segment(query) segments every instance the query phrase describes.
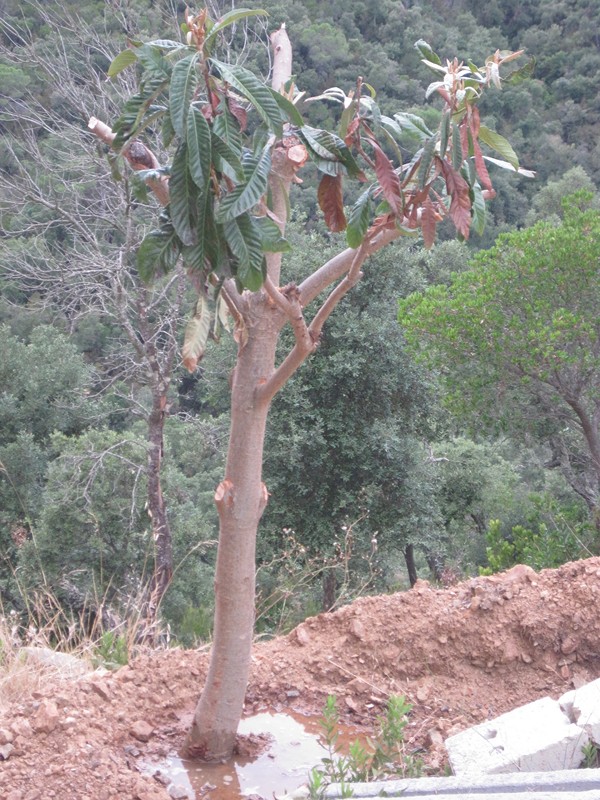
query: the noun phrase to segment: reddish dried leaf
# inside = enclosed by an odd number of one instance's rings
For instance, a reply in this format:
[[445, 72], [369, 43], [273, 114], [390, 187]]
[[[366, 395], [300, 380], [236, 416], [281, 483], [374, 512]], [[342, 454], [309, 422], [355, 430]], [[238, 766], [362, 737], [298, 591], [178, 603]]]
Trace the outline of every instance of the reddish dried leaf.
[[340, 232], [346, 229], [347, 223], [344, 212], [343, 202], [342, 179], [340, 175], [336, 176], [324, 175], [320, 182], [318, 190], [318, 200], [320, 208], [323, 212], [325, 221], [329, 229], [334, 232]]
[[354, 141], [354, 136], [360, 124], [360, 118], [354, 118], [354, 119], [349, 123], [344, 141], [349, 148]]
[[478, 108], [474, 107], [470, 109], [468, 117], [476, 169], [482, 186], [486, 190], [492, 190], [492, 185], [488, 170], [478, 141], [480, 124], [480, 117]]
[[477, 107], [473, 106], [469, 106], [468, 114], [469, 122], [469, 127], [471, 131], [474, 141], [478, 138], [479, 134], [480, 122], [480, 117], [479, 112]]
[[423, 204], [421, 218], [421, 228], [425, 247], [428, 249], [433, 246], [436, 236], [436, 227], [440, 217], [436, 210], [434, 205], [430, 198], [428, 197]]
[[473, 142], [474, 155], [476, 170], [481, 182], [482, 188], [493, 192], [493, 188], [491, 180], [478, 140], [474, 137]]
[[467, 159], [469, 152], [469, 138], [468, 121], [466, 117], [464, 117], [459, 126], [461, 146], [463, 155], [463, 158]]
[[377, 177], [385, 198], [394, 214], [399, 217], [403, 215], [403, 206], [400, 182], [399, 177], [387, 156], [375, 141], [370, 140], [375, 152], [375, 168]]
[[244, 131], [247, 125], [247, 110], [234, 99], [236, 98], [228, 97], [227, 100], [229, 110], [238, 122], [241, 130]]
[[468, 238], [471, 221], [471, 203], [469, 187], [464, 178], [446, 161], [440, 159], [448, 193], [451, 197], [451, 202], [449, 212], [450, 216], [457, 231], [466, 239]]
[[450, 96], [448, 92], [445, 88], [441, 87], [437, 87], [437, 91], [440, 95], [444, 99], [448, 106], [452, 106], [452, 101]]

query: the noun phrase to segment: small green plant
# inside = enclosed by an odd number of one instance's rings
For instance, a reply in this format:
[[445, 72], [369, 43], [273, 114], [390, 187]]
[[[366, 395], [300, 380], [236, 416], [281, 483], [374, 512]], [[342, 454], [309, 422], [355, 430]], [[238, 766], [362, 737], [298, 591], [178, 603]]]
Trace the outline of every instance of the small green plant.
[[412, 707], [403, 696], [390, 696], [385, 715], [378, 717], [378, 731], [373, 739], [367, 737], [366, 746], [357, 739], [350, 745], [347, 754], [343, 754], [339, 741], [339, 716], [336, 697], [329, 694], [320, 723], [323, 733], [327, 754], [321, 761], [322, 766], [315, 766], [309, 774], [308, 787], [311, 800], [323, 797], [326, 787], [332, 783], [340, 783], [343, 797], [349, 797], [352, 793], [347, 783], [354, 782], [364, 782], [396, 776], [413, 777], [420, 775], [422, 767], [422, 761], [407, 753], [403, 734], [408, 721], [408, 715]]
[[588, 769], [592, 768], [595, 769], [600, 767], [600, 748], [592, 740], [582, 748], [583, 759], [580, 768], [584, 769]]
[[125, 636], [109, 630], [103, 632], [99, 640], [95, 643], [93, 661], [96, 666], [101, 666], [107, 669], [116, 669], [127, 664], [129, 659], [129, 652], [127, 640]]

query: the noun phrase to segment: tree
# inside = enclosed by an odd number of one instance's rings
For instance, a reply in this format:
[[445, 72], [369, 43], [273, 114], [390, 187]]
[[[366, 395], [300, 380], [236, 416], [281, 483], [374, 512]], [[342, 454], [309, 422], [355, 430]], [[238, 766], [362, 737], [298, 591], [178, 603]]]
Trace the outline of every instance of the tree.
[[[213, 646], [209, 671], [187, 742], [188, 753], [214, 760], [231, 755], [244, 699], [250, 660], [254, 618], [256, 533], [269, 496], [261, 474], [267, 416], [272, 399], [318, 345], [325, 322], [337, 304], [358, 281], [366, 259], [401, 236], [421, 229], [426, 244], [432, 245], [438, 222], [447, 216], [464, 239], [484, 223], [485, 199], [494, 194], [479, 141], [489, 142], [519, 169], [517, 157], [507, 141], [480, 124], [477, 102], [486, 87], [500, 84], [499, 67], [516, 56], [497, 53], [481, 68], [452, 61], [444, 64], [425, 42], [418, 43], [421, 54], [438, 79], [429, 88], [444, 100], [440, 131], [431, 131], [420, 118], [407, 114], [383, 115], [360, 80], [351, 94], [335, 88], [323, 96], [342, 105], [339, 134], [305, 125], [291, 84], [292, 54], [285, 27], [271, 35], [274, 57], [271, 88], [244, 67], [220, 61], [215, 55], [220, 33], [231, 24], [261, 11], [233, 11], [214, 22], [205, 10], [185, 18], [186, 43], [164, 39], [132, 45], [111, 63], [110, 77], [136, 62], [141, 77], [138, 92], [127, 102], [113, 129], [92, 117], [89, 128], [116, 151], [147, 181], [163, 207], [158, 228], [146, 236], [138, 252], [138, 270], [147, 281], [173, 269], [181, 256], [199, 294], [194, 315], [188, 326], [183, 347], [184, 364], [193, 371], [201, 358], [214, 319], [219, 322], [225, 306], [234, 320], [238, 351], [232, 382], [230, 436], [225, 476], [214, 494], [221, 524], [215, 582], [216, 603]], [[318, 195], [326, 223], [333, 232], [345, 231], [348, 246], [298, 284], [279, 285], [282, 253], [289, 247], [284, 235], [291, 187], [309, 156], [321, 171]], [[158, 126], [174, 155], [169, 167], [163, 166], [140, 137]], [[343, 203], [343, 175], [367, 184], [367, 172], [373, 178], [346, 216]], [[277, 365], [276, 345], [285, 324], [291, 325], [295, 344]], [[408, 130], [420, 140], [415, 156], [405, 165], [398, 142]], [[308, 322], [303, 310], [332, 285], [336, 284]]]
[[[264, 472], [272, 495], [262, 523], [264, 548], [271, 554], [289, 527], [306, 550], [321, 561], [324, 611], [345, 600], [363, 581], [382, 570], [388, 554], [404, 551], [409, 544], [433, 547], [440, 529], [433, 485], [434, 473], [423, 442], [430, 434], [427, 418], [432, 405], [426, 373], [407, 356], [395, 309], [388, 299], [395, 291], [407, 294], [423, 281], [410, 268], [415, 259], [408, 246], [374, 255], [370, 269], [325, 327], [319, 345], [319, 357], [304, 365], [273, 402], [266, 443]], [[303, 277], [323, 259], [326, 238], [314, 233], [307, 253], [290, 254], [284, 273]], [[349, 549], [344, 546], [352, 531], [351, 585], [346, 580]], [[336, 597], [337, 575], [343, 576], [345, 595]], [[289, 346], [289, 332], [283, 334], [280, 346]]]
[[80, 354], [65, 336], [50, 326], [36, 326], [27, 342], [13, 335], [4, 324], [0, 329], [3, 347], [0, 371], [0, 539], [4, 561], [0, 566], [0, 596], [8, 592], [15, 575], [17, 549], [23, 539], [31, 537], [33, 524], [39, 517], [41, 509], [40, 492], [49, 456], [49, 441], [53, 432], [61, 431], [68, 435], [76, 435], [85, 427], [89, 417], [85, 404], [85, 394], [89, 384], [89, 370]]
[[[154, 569], [148, 582], [146, 615], [152, 621], [173, 574], [172, 536], [161, 481], [164, 429], [170, 406], [170, 385], [178, 359], [177, 333], [180, 326], [185, 276], [180, 268], [151, 288], [142, 283], [135, 268], [135, 254], [148, 219], [147, 188], [141, 181], [117, 173], [115, 164], [97, 158], [99, 144], [88, 135], [82, 123], [102, 94], [102, 114], [113, 114], [122, 100], [102, 90], [111, 47], [80, 14], [31, 3], [37, 23], [47, 26], [48, 38], [38, 38], [21, 23], [4, 21], [2, 27], [7, 46], [2, 48], [24, 77], [19, 88], [3, 101], [4, 168], [0, 173], [0, 211], [4, 232], [0, 247], [0, 267], [3, 284], [16, 295], [16, 302], [24, 303], [35, 297], [34, 309], [42, 307], [72, 334], [93, 315], [111, 327], [117, 341], [104, 351], [102, 363], [96, 363], [93, 391], [101, 393], [118, 386], [125, 396], [123, 406], [146, 421], [146, 484], [147, 514], [151, 517], [154, 546]], [[132, 84], [119, 87], [126, 91], [132, 89]]]
[[547, 465], [560, 468], [572, 488], [584, 499], [597, 526], [600, 530], [600, 331], [598, 316], [600, 297], [598, 262], [600, 255], [600, 212], [584, 208], [592, 196], [582, 192], [564, 200], [564, 219], [560, 224], [539, 223], [528, 229], [502, 236], [495, 247], [474, 257], [470, 270], [455, 277], [450, 286], [436, 286], [400, 302], [400, 319], [410, 342], [430, 364], [441, 370], [449, 388], [449, 402], [456, 410], [475, 413], [478, 426], [485, 422], [519, 436], [528, 434], [545, 443], [552, 452]]

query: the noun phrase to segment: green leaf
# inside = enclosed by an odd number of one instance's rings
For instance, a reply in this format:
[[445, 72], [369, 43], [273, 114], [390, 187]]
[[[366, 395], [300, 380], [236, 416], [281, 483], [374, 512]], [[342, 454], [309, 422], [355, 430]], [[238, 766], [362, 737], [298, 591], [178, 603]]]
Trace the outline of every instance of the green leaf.
[[530, 58], [526, 64], [503, 77], [502, 82], [506, 85], [516, 85], [530, 78], [534, 74], [536, 63], [535, 58]]
[[317, 168], [320, 171], [327, 175], [335, 176], [344, 174], [345, 172], [344, 168], [340, 162], [325, 160], [313, 155], [313, 154], [308, 147], [310, 153]]
[[199, 54], [195, 53], [183, 58], [175, 64], [172, 73], [169, 96], [170, 112], [173, 128], [181, 140], [185, 138], [187, 116], [190, 104], [199, 81], [197, 66]]
[[454, 125], [452, 131], [452, 164], [455, 170], [460, 170], [464, 159], [461, 140], [460, 129], [458, 125]]
[[258, 78], [250, 71], [238, 65], [230, 65], [210, 58], [210, 63], [217, 69], [222, 79], [228, 83], [250, 102], [266, 125], [278, 135], [282, 135], [282, 128], [281, 115], [278, 104], [273, 95], [272, 91]]
[[183, 364], [190, 373], [194, 372], [205, 351], [207, 342], [211, 328], [212, 313], [207, 298], [201, 294], [198, 299], [193, 316], [186, 325], [182, 350], [182, 358]]
[[311, 153], [316, 155], [320, 159], [340, 162], [346, 169], [349, 176], [354, 178], [365, 179], [362, 171], [345, 142], [335, 134], [328, 131], [307, 126], [303, 126], [298, 132]]
[[170, 66], [166, 61], [160, 49], [146, 44], [138, 48], [136, 52], [139, 62], [147, 72], [155, 74], [162, 78], [169, 78]]
[[172, 51], [187, 48], [187, 45], [177, 41], [165, 39], [157, 39], [145, 43], [149, 46], [160, 48], [160, 49]]
[[471, 227], [477, 234], [481, 235], [485, 227], [486, 217], [486, 206], [481, 187], [478, 182], [475, 182], [472, 187], [473, 196], [471, 209], [472, 215], [472, 220]]
[[[237, 153], [232, 150], [227, 142], [217, 135], [213, 127], [211, 138], [212, 146], [214, 153], [225, 163], [219, 163], [217, 159], [213, 158], [216, 167], [219, 171], [224, 172], [233, 180], [241, 181], [245, 180], [245, 176], [240, 157]], [[226, 169], [227, 164], [231, 169]]]
[[226, 195], [222, 201], [216, 216], [217, 222], [222, 223], [229, 221], [252, 209], [261, 199], [266, 192], [271, 165], [271, 155], [270, 146], [266, 146], [258, 159], [252, 155], [244, 158], [243, 164], [247, 179], [246, 183], [238, 186]]
[[211, 163], [211, 132], [207, 121], [199, 106], [192, 103], [187, 121], [187, 135], [188, 161], [190, 173], [196, 185], [202, 190], [206, 187], [210, 179]]
[[433, 135], [421, 117], [414, 114], [403, 112], [394, 114], [394, 118], [404, 132], [418, 136], [421, 139], [429, 138]]
[[358, 248], [362, 242], [369, 226], [370, 218], [370, 188], [361, 194], [353, 206], [347, 218], [346, 238], [349, 247], [354, 248]]
[[221, 102], [218, 109], [219, 112], [215, 118], [212, 127], [213, 133], [220, 138], [235, 155], [240, 160], [242, 151], [242, 138], [239, 126], [235, 118], [230, 112], [224, 102]]
[[126, 49], [116, 56], [111, 63], [107, 72], [107, 77], [112, 78], [128, 67], [137, 61], [137, 56], [134, 50], [130, 49]]
[[144, 283], [149, 284], [156, 277], [167, 273], [174, 268], [181, 250], [181, 243], [172, 225], [164, 225], [158, 230], [152, 231], [146, 235], [137, 252], [137, 267], [140, 278]]
[[279, 92], [272, 89], [270, 89], [276, 102], [289, 122], [297, 127], [302, 127], [304, 124], [304, 119], [294, 104]]
[[195, 213], [198, 195], [198, 189], [192, 178], [188, 166], [188, 149], [186, 144], [182, 143], [177, 150], [172, 164], [170, 182], [169, 180], [170, 202], [169, 206], [173, 225], [184, 246], [196, 243], [196, 232], [195, 228], [196, 218]]
[[163, 145], [167, 150], [175, 137], [175, 131], [173, 127], [171, 118], [170, 114], [166, 114], [163, 118], [161, 136]]
[[415, 49], [417, 49], [421, 56], [424, 60], [433, 63], [431, 64], [441, 65], [441, 59], [428, 43], [422, 39], [419, 39], [414, 45]]
[[483, 125], [480, 125], [479, 132], [479, 139], [501, 155], [503, 159], [509, 162], [515, 170], [519, 170], [519, 162], [518, 157], [511, 145], [504, 137]]
[[448, 144], [450, 134], [451, 118], [451, 113], [449, 110], [443, 113], [440, 131], [440, 156], [444, 158]]
[[205, 37], [203, 48], [206, 53], [210, 52], [215, 38], [222, 30], [240, 20], [255, 16], [268, 16], [267, 12], [261, 9], [252, 10], [244, 8], [241, 8], [227, 13], [217, 20], [211, 29], [209, 34]]
[[263, 252], [270, 252], [274, 253], [281, 252], [289, 252], [291, 249], [291, 245], [282, 235], [278, 225], [273, 220], [266, 216], [253, 217], [260, 230], [262, 247]]
[[485, 155], [484, 154], [484, 159], [502, 168], [510, 171], [514, 171], [526, 177], [534, 178], [537, 172], [519, 167], [517, 170], [511, 163]]
[[419, 166], [417, 177], [419, 188], [422, 190], [429, 181], [430, 172], [435, 152], [437, 137], [433, 135], [426, 143], [422, 151], [421, 158], [421, 162]]
[[223, 227], [226, 240], [230, 250], [237, 262], [236, 276], [244, 287], [254, 291], [260, 288], [264, 280], [263, 266], [264, 258], [262, 247], [262, 241], [260, 229], [254, 218], [247, 214], [243, 215], [225, 223]]

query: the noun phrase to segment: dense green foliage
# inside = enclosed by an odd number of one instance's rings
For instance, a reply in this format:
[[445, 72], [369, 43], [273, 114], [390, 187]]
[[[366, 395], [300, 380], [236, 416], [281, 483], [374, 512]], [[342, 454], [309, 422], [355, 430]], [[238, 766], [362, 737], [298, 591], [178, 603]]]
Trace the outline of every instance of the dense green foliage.
[[485, 424], [513, 434], [528, 434], [549, 447], [553, 460], [575, 491], [581, 495], [596, 518], [600, 517], [600, 396], [600, 329], [598, 325], [600, 237], [600, 212], [581, 209], [591, 197], [581, 193], [565, 199], [565, 217], [559, 224], [539, 223], [530, 228], [501, 237], [495, 247], [474, 257], [470, 270], [456, 276], [449, 286], [435, 286], [402, 302], [399, 316], [411, 341], [429, 361], [443, 371], [449, 390], [448, 400], [459, 413], [475, 412], [478, 425]]
[[[290, 586], [301, 586], [293, 619], [319, 607], [323, 571], [335, 568], [340, 601], [368, 584], [383, 589], [405, 583], [401, 555], [413, 543], [421, 572], [436, 559], [457, 572], [525, 560], [538, 568], [596, 550], [594, 523], [600, 486], [581, 413], [598, 417], [598, 201], [570, 200], [563, 211], [561, 199], [579, 188], [594, 192], [600, 178], [598, 84], [600, 80], [600, 10], [588, 0], [494, 0], [339, 2], [250, 0], [242, 5], [270, 13], [224, 30], [220, 37], [233, 61], [242, 50], [245, 66], [270, 69], [264, 33], [285, 21], [293, 42], [298, 88], [315, 97], [332, 85], [351, 92], [359, 75], [374, 88], [383, 114], [420, 108], [430, 79], [413, 44], [423, 38], [444, 58], [456, 54], [480, 60], [494, 50], [526, 48], [536, 67], [481, 102], [481, 121], [512, 141], [524, 165], [538, 173], [535, 181], [490, 167], [497, 192], [483, 235], [426, 252], [417, 239], [402, 243], [374, 261], [365, 280], [330, 319], [317, 354], [275, 402], [265, 470], [271, 497], [260, 546], [260, 573], [266, 630], [275, 628]], [[173, 221], [148, 238], [155, 210], [143, 182], [126, 171], [85, 130], [92, 113], [114, 122], [121, 99], [134, 89], [128, 70], [105, 83], [108, 67], [132, 34], [147, 39], [182, 19], [186, 3], [145, 0], [30, 3], [2, 0], [0, 30], [0, 315], [2, 343], [0, 382], [0, 601], [19, 608], [19, 589], [48, 581], [67, 596], [69, 587], [109, 596], [116, 604], [141, 588], [151, 560], [151, 534], [144, 493], [147, 482], [147, 425], [156, 384], [139, 342], [155, 344], [161, 366], [169, 361], [170, 346], [184, 337], [180, 308], [194, 304], [175, 280], [144, 288], [135, 272], [135, 251], [146, 235], [140, 263], [153, 271], [149, 254]], [[209, 343], [200, 370], [188, 377], [173, 363], [160, 374], [167, 375], [163, 489], [173, 536], [176, 576], [164, 602], [165, 615], [185, 642], [208, 634], [216, 517], [211, 500], [223, 458], [231, 345]], [[298, 215], [288, 237], [294, 246], [310, 230], [305, 249], [287, 257], [295, 277], [343, 245], [341, 236], [324, 232], [319, 224], [315, 166], [291, 197]], [[238, 242], [252, 257], [238, 279], [252, 288], [262, 277], [262, 257], [270, 236], [242, 227]], [[263, 188], [263, 141], [255, 140], [257, 158], [240, 171], [240, 152], [231, 154], [229, 182], [243, 178], [253, 200]], [[403, 307], [413, 345], [425, 350], [434, 371], [410, 357], [387, 298], [421, 292]], [[203, 260], [196, 241], [185, 242], [190, 221], [183, 208], [174, 211], [179, 244], [163, 252], [167, 269], [181, 246], [194, 264]], [[313, 127], [337, 127], [340, 105], [317, 101], [302, 103], [302, 112]], [[202, 184], [203, 122], [196, 114], [190, 169]], [[240, 261], [231, 246], [236, 230], [213, 255], [219, 268], [235, 273]], [[250, 209], [231, 201], [218, 225], [229, 225], [242, 214], [252, 227]], [[166, 63], [139, 48], [139, 64], [159, 74]], [[434, 129], [441, 113], [431, 97], [422, 117]], [[466, 272], [469, 253], [492, 245], [499, 233], [509, 233], [475, 258]], [[452, 404], [452, 418], [437, 402], [444, 391]], [[239, 79], [223, 59], [221, 76]], [[182, 173], [192, 195], [201, 188]], [[345, 198], [348, 209], [357, 197], [351, 188]], [[402, 152], [416, 140], [400, 138]]]

